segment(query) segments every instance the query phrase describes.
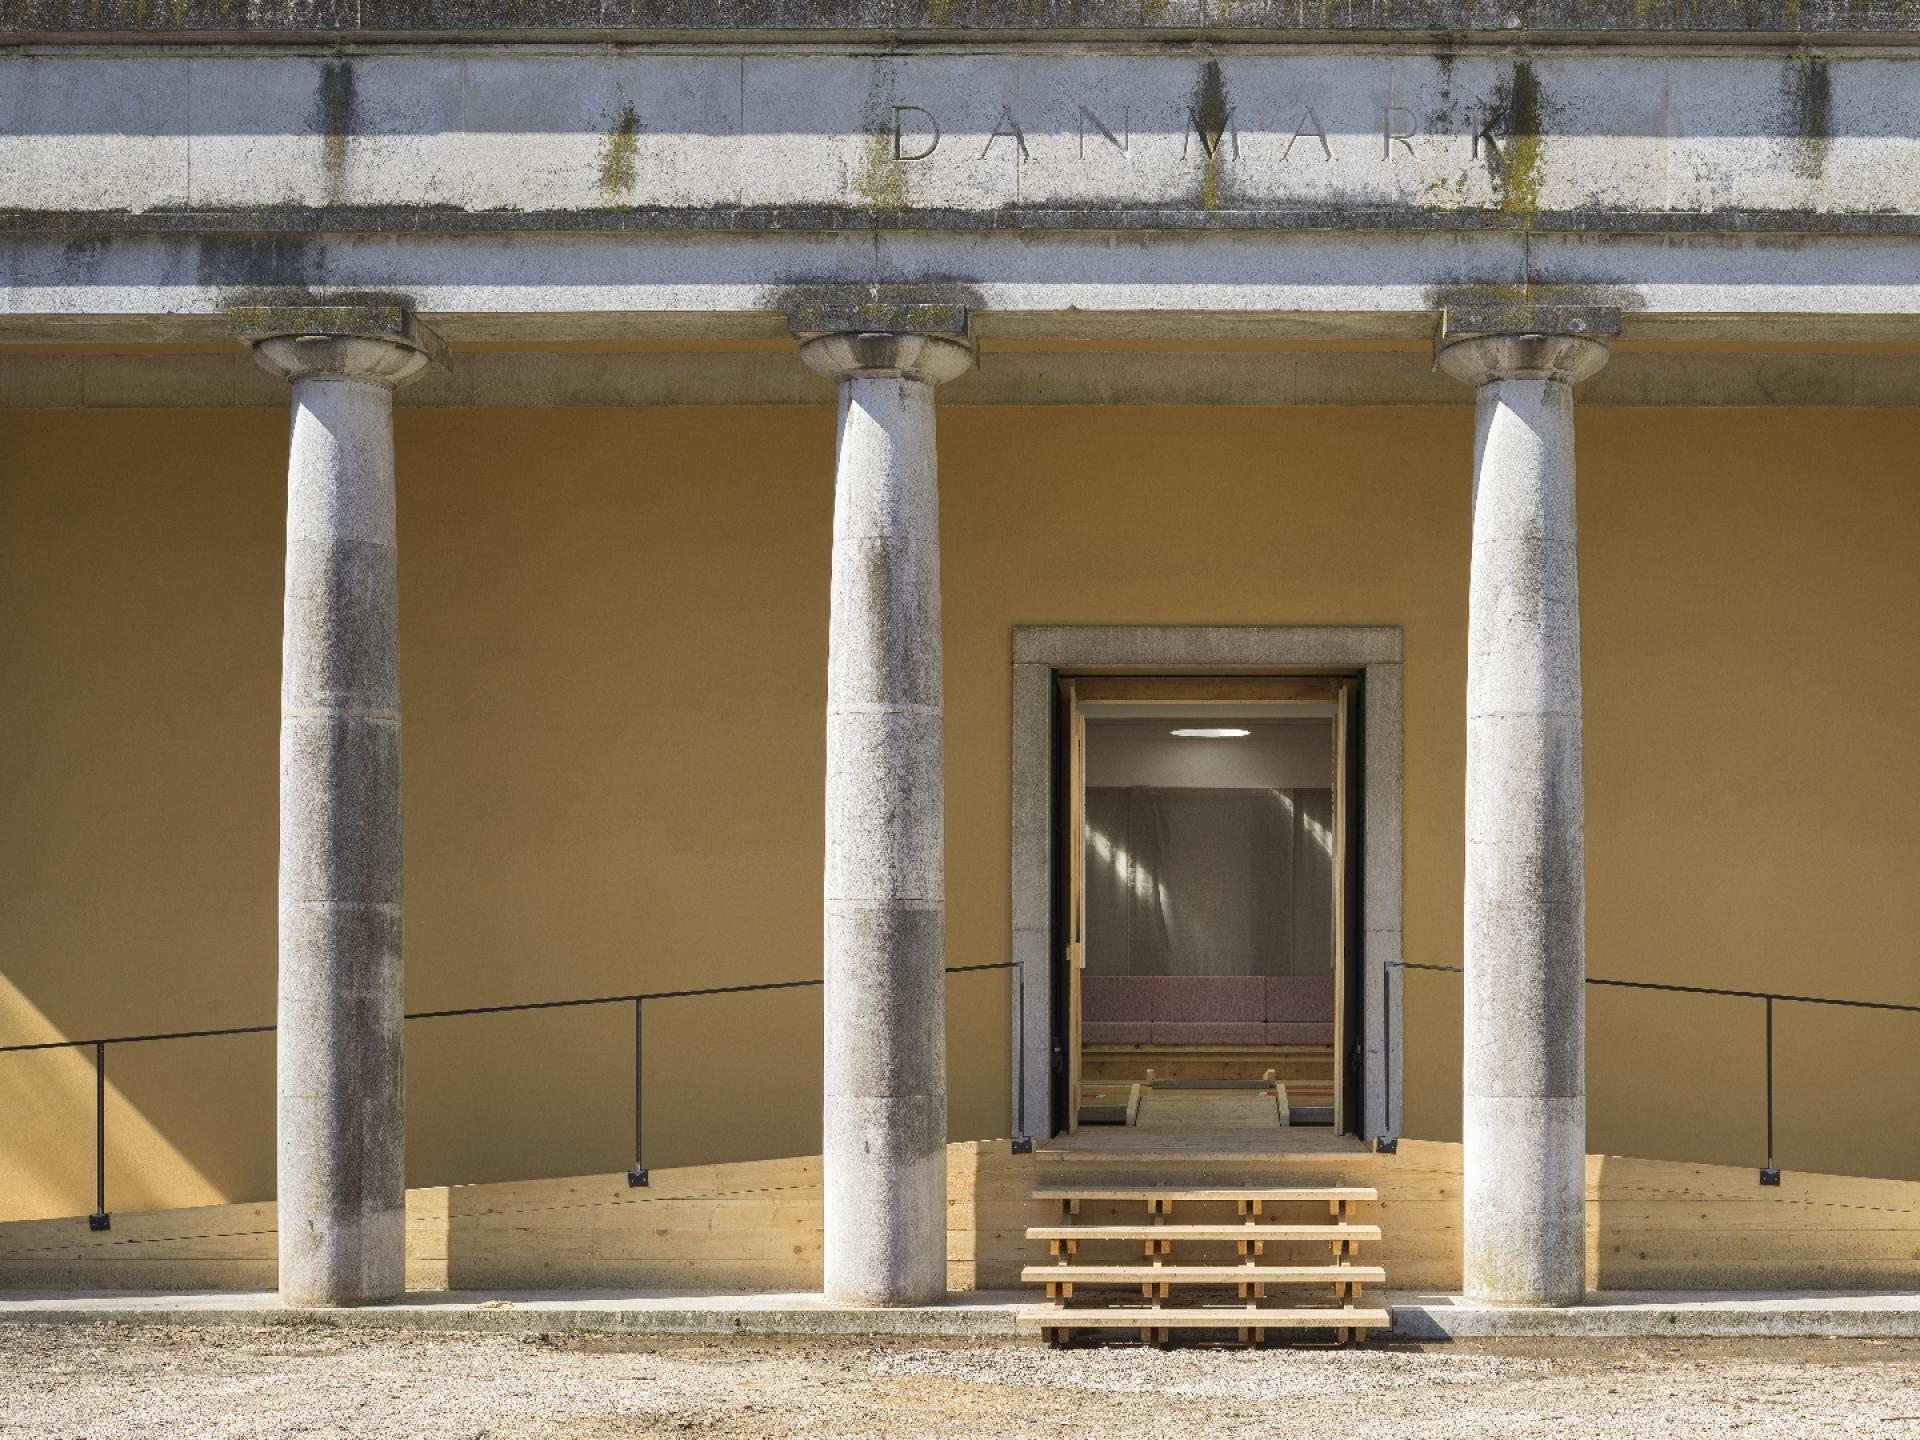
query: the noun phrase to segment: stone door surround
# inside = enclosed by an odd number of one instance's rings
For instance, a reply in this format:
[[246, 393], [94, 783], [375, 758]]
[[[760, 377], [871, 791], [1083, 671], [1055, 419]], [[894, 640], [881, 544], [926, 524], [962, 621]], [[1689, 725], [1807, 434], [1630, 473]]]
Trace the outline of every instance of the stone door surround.
[[1182, 675], [1309, 673], [1358, 675], [1361, 679], [1362, 763], [1362, 930], [1359, 947], [1363, 994], [1364, 1103], [1359, 1128], [1368, 1139], [1397, 1139], [1401, 1122], [1400, 977], [1402, 910], [1402, 632], [1399, 626], [1023, 626], [1013, 629], [1012, 741], [1011, 956], [1018, 967], [1020, 1001], [1013, 1017], [1013, 1122], [1016, 1134], [1050, 1134], [1053, 922], [1053, 828], [1055, 688], [1059, 675], [1129, 674]]

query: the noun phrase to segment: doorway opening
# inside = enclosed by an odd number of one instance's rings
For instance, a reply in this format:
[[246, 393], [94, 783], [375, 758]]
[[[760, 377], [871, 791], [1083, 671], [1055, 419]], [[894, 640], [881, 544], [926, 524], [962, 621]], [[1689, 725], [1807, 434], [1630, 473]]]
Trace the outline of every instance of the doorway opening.
[[1357, 681], [1350, 677], [1082, 677], [1061, 679], [1060, 916], [1059, 999], [1066, 1078], [1062, 1129], [1123, 1125], [1161, 1134], [1246, 1132], [1250, 1144], [1340, 1135], [1354, 1128], [1356, 1076], [1347, 1062], [1358, 996], [1349, 993], [1358, 867], [1353, 779], [1357, 764]]

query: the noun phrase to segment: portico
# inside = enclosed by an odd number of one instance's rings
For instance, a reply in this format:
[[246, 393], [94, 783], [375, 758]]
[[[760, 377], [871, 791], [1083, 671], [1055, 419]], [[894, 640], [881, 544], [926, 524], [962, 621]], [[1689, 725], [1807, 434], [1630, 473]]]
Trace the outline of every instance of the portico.
[[[1006, 866], [953, 846], [957, 806], [970, 833], [1012, 828], [1011, 924], [965, 922], [1020, 967], [983, 1082], [1013, 1135], [1048, 1138], [1063, 938], [1049, 871], [1020, 870], [1056, 827], [1050, 686], [1064, 675], [1332, 674], [1355, 682], [1369, 736], [1368, 786], [1350, 941], [1362, 963], [1350, 1035], [1366, 1084], [1351, 1136], [1387, 1150], [1404, 1135], [1401, 1047], [1424, 1027], [1460, 1036], [1464, 1291], [1490, 1302], [1563, 1305], [1588, 1289], [1587, 843], [1577, 430], [1586, 406], [1920, 405], [1920, 101], [1907, 21], [1875, 13], [1876, 49], [1808, 52], [1797, 20], [1727, 48], [1722, 30], [1471, 32], [1458, 45], [1301, 32], [1275, 18], [1193, 55], [1144, 30], [1020, 29], [985, 47], [928, 14], [879, 27], [909, 42], [881, 57], [842, 36], [707, 25], [612, 52], [563, 38], [367, 29], [351, 54], [321, 60], [266, 41], [306, 33], [281, 19], [242, 44], [190, 6], [167, 48], [137, 54], [73, 15], [0, 69], [9, 114], [0, 406], [227, 410], [290, 402], [279, 808], [278, 1192], [281, 1293], [297, 1303], [360, 1304], [397, 1297], [406, 1278], [398, 510], [411, 478], [393, 417], [448, 408], [700, 413], [719, 446], [736, 413], [838, 402], [835, 438], [806, 461], [834, 502], [818, 594], [784, 589], [776, 606], [818, 610], [827, 642], [807, 712], [823, 725], [821, 826], [783, 827], [824, 919], [820, 1119], [825, 1293], [858, 1305], [924, 1305], [948, 1286], [948, 1144], [962, 1058], [949, 1039], [957, 875], [1006, 896]], [[1422, 562], [1464, 601], [1464, 647], [1400, 651], [1399, 627], [1417, 620], [1332, 475], [1314, 495], [1356, 547], [1344, 581], [1156, 613], [1157, 568], [1204, 596], [1206, 564], [1156, 560], [1207, 473], [1208, 453], [1154, 460], [1158, 512], [1135, 518], [1123, 567], [1083, 587], [1073, 529], [1054, 534], [1059, 579], [1024, 592], [1027, 610], [983, 639], [974, 616], [995, 584], [991, 512], [960, 509], [973, 573], [943, 564], [942, 416], [987, 407], [1464, 407], [1476, 418], [1417, 456], [1469, 523]], [[1456, 802], [1463, 923], [1443, 925], [1466, 979], [1458, 1029], [1401, 1001], [1402, 889], [1432, 912], [1447, 883], [1401, 873], [1402, 814]], [[1464, 672], [1464, 708], [1424, 695], [1419, 778], [1402, 789], [1399, 685], [1418, 663]], [[1014, 631], [1057, 621], [1146, 637], [1094, 661], [1023, 658]], [[1014, 665], [1012, 704], [951, 701], [956, 632], [965, 664]], [[1012, 731], [987, 801], [951, 777]], [[1432, 716], [1463, 725], [1463, 766], [1441, 779]], [[1256, 628], [1307, 650], [1236, 650]], [[688, 604], [661, 623], [693, 636], [708, 619]], [[591, 466], [558, 441], [556, 475]], [[1272, 483], [1301, 485], [1276, 445]], [[644, 445], [615, 463], [646, 473]]]

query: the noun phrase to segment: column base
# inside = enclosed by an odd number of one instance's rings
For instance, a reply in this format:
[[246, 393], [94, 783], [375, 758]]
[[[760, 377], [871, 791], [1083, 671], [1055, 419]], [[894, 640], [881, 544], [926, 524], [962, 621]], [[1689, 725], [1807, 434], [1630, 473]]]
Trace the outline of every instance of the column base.
[[1583, 1097], [1467, 1097], [1465, 1101], [1463, 1136], [1463, 1293], [1476, 1302], [1514, 1306], [1560, 1306], [1580, 1303], [1586, 1293], [1585, 1138]]

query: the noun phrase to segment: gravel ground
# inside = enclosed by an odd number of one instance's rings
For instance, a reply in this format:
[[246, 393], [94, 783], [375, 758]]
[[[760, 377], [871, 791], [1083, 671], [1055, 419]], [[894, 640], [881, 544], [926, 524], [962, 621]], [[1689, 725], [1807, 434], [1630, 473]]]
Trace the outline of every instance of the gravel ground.
[[1625, 1437], [1920, 1437], [1920, 1341], [1510, 1342], [1434, 1347], [1147, 1350], [1115, 1346], [1058, 1351], [1008, 1344], [694, 1342], [345, 1333], [317, 1327], [226, 1331], [37, 1326], [0, 1330], [0, 1438], [43, 1440], [322, 1438], [326, 1440], [518, 1440], [522, 1437], [914, 1437], [1237, 1437], [1381, 1440]]

